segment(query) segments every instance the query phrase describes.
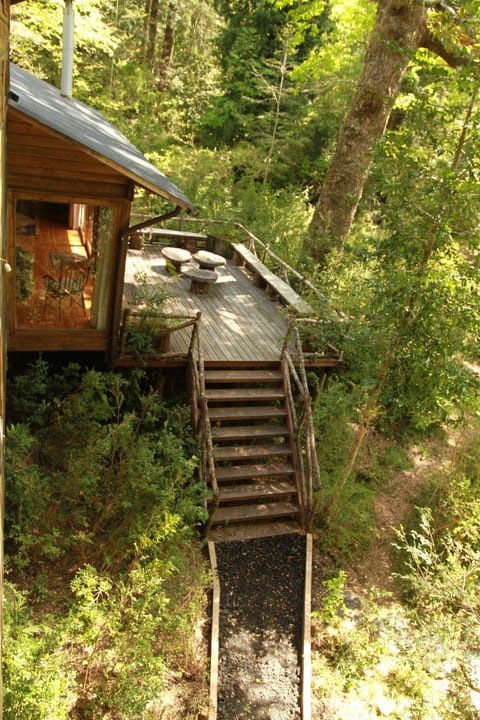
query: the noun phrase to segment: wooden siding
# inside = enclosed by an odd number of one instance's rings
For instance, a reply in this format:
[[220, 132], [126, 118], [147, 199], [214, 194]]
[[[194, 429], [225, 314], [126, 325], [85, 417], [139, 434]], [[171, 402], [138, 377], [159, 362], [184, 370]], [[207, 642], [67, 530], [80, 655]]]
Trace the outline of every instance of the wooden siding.
[[72, 195], [80, 197], [85, 196], [106, 200], [123, 199], [132, 199], [133, 183], [123, 175], [85, 152], [79, 145], [67, 140], [26, 118], [19, 111], [9, 107], [8, 116], [8, 156], [7, 175], [9, 188], [30, 191], [46, 191]]
[[34, 329], [17, 329], [9, 339], [8, 350], [13, 351], [30, 351], [35, 352], [46, 351], [67, 351], [107, 352], [109, 345], [109, 338], [107, 334], [91, 330], [77, 330], [60, 329], [56, 330]]

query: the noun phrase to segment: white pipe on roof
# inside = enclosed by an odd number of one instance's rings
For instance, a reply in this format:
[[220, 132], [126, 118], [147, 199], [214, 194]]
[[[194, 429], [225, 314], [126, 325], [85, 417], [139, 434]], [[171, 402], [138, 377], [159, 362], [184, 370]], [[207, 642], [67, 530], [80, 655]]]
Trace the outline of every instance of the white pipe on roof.
[[66, 97], [72, 98], [73, 72], [74, 36], [74, 21], [73, 0], [65, 0], [65, 4], [63, 20], [63, 38], [62, 59], [61, 82], [61, 94]]

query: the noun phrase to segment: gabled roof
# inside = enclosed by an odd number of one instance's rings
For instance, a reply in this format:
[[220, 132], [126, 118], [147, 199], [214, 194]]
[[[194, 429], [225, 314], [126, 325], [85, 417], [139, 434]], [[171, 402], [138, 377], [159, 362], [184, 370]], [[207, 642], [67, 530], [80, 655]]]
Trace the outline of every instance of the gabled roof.
[[145, 158], [143, 154], [99, 112], [76, 99], [64, 97], [57, 88], [10, 63], [10, 86], [9, 105], [29, 117], [68, 139], [82, 145], [85, 151], [123, 174], [142, 187], [176, 204], [190, 210], [194, 209], [193, 204], [181, 190]]

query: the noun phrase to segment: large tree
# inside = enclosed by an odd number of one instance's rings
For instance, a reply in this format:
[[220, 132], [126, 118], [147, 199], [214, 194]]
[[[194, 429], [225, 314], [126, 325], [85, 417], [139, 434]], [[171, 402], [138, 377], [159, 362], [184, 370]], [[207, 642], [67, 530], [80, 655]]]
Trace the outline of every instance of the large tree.
[[419, 48], [424, 47], [435, 53], [454, 68], [471, 61], [464, 43], [468, 42], [468, 34], [463, 33], [458, 43], [451, 36], [448, 42], [442, 42], [442, 31], [432, 32], [429, 21], [432, 15], [437, 19], [442, 14], [447, 14], [449, 27], [458, 18], [457, 11], [440, 2], [435, 8], [422, 0], [378, 0], [378, 10], [360, 78], [348, 112], [339, 133], [335, 150], [325, 177], [310, 225], [309, 251], [317, 260], [322, 261], [333, 246], [341, 246], [350, 230], [368, 175], [376, 142], [385, 132], [395, 100], [400, 92], [402, 81], [410, 61]]

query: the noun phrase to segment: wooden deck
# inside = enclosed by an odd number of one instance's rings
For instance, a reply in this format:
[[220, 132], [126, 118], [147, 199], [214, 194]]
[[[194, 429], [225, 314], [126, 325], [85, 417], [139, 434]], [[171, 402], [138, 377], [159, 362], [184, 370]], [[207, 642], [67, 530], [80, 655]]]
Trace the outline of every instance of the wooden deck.
[[[138, 284], [138, 277], [143, 276], [148, 283], [164, 283], [171, 295], [165, 306], [165, 312], [178, 315], [195, 315], [199, 310], [202, 314], [200, 328], [202, 346], [206, 362], [227, 363], [238, 362], [255, 364], [279, 360], [287, 327], [286, 310], [267, 298], [263, 289], [254, 286], [245, 270], [228, 262], [226, 266], [218, 269], [218, 281], [211, 286], [209, 295], [195, 295], [190, 290], [190, 281], [181, 275], [173, 275], [168, 272], [159, 244], [144, 245], [143, 250], [128, 250], [124, 292], [124, 305], [133, 309], [135, 305], [135, 288]], [[173, 333], [169, 350], [173, 353], [187, 353], [190, 336], [190, 330]]]

